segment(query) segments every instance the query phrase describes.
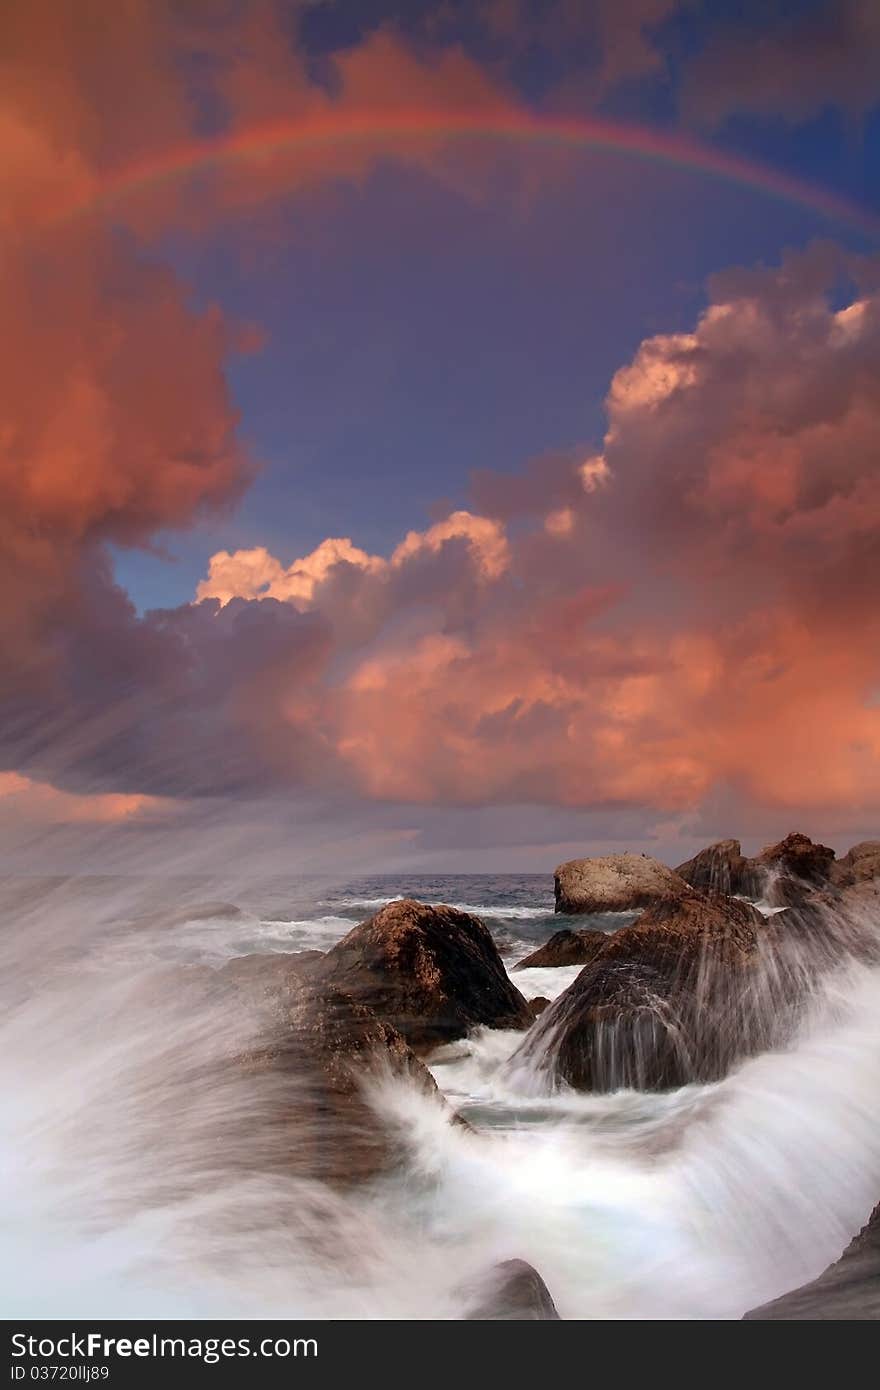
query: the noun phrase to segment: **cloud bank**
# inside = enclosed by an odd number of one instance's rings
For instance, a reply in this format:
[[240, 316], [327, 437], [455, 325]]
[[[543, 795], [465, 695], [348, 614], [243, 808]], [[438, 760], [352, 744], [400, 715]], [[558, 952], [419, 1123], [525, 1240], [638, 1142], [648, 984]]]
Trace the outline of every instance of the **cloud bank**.
[[[358, 112], [392, 90], [403, 104], [509, 100], [502, 82], [453, 44], [428, 58], [385, 30], [334, 57], [321, 84], [293, 45], [280, 43], [275, 7], [256, 5], [242, 31], [220, 21], [194, 38], [171, 3], [59, 5], [36, 0], [12, 15], [2, 37], [11, 80], [0, 90], [0, 150], [10, 175], [0, 219], [3, 409], [0, 436], [0, 760], [7, 804], [42, 806], [48, 819], [123, 820], [192, 798], [324, 793], [351, 801], [468, 807], [522, 805], [683, 818], [718, 800], [800, 814], [870, 818], [880, 807], [880, 608], [876, 584], [880, 516], [880, 269], [822, 246], [771, 269], [730, 271], [709, 283], [706, 309], [689, 331], [649, 336], [609, 382], [605, 439], [537, 462], [521, 474], [477, 473], [469, 502], [412, 529], [386, 554], [369, 554], [356, 537], [329, 536], [304, 557], [277, 556], [261, 545], [215, 553], [191, 603], [140, 617], [113, 577], [110, 546], [157, 548], [164, 534], [233, 507], [254, 474], [226, 380], [229, 357], [253, 345], [253, 334], [194, 300], [177, 274], [156, 260], [158, 237], [179, 220], [190, 228], [279, 191], [372, 168], [381, 148], [266, 156], [261, 166], [197, 188], [154, 188], [110, 216], [59, 217], [59, 209], [87, 207], [107, 168], [197, 135], [208, 104], [231, 129], [341, 102]], [[656, 69], [650, 33], [670, 7], [646, 2], [634, 52], [619, 59], [619, 73]], [[475, 170], [446, 164], [435, 143], [414, 141], [403, 157], [467, 184]], [[181, 58], [198, 52], [204, 78], [194, 91], [181, 81]]]

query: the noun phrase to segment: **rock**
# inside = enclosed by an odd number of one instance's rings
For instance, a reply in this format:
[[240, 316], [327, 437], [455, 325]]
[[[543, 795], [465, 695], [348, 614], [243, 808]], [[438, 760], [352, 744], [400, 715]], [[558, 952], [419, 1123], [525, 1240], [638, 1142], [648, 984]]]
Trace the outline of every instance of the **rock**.
[[234, 957], [217, 971], [218, 978], [226, 984], [264, 990], [274, 994], [285, 990], [296, 989], [308, 973], [309, 960], [302, 961], [301, 956], [323, 956], [318, 952], [291, 953], [273, 952], [261, 952]]
[[567, 966], [588, 963], [604, 945], [608, 934], [601, 931], [588, 929], [575, 931], [565, 929], [553, 934], [544, 945], [512, 966], [513, 972], [536, 967], [544, 968]]
[[831, 873], [832, 883], [844, 888], [876, 880], [880, 881], [880, 841], [865, 841], [854, 846], [838, 861], [833, 864]]
[[868, 879], [853, 884], [840, 890], [840, 900], [844, 907], [856, 913], [866, 910], [876, 915], [880, 907], [880, 879]]
[[312, 967], [316, 965], [320, 961], [324, 959], [325, 953], [314, 949], [306, 949], [300, 951], [289, 953], [289, 957], [294, 964], [294, 968], [300, 972], [304, 972], [309, 973]]
[[835, 860], [835, 851], [829, 847], [814, 843], [806, 836], [798, 832], [792, 832], [780, 842], [765, 848], [753, 860], [756, 865], [783, 871], [808, 883], [821, 884], [830, 880], [832, 866]]
[[536, 1018], [549, 1006], [550, 1000], [542, 996], [537, 997], [527, 1001], [527, 1006], [532, 1017]]
[[[761, 990], [755, 988], [760, 938], [766, 930], [765, 919], [747, 902], [688, 889], [684, 897], [657, 902], [632, 925], [612, 934], [570, 987], [543, 1012], [510, 1062], [546, 1070], [553, 1084], [565, 1083], [579, 1090], [606, 1092], [623, 1087], [661, 1091], [691, 1082], [719, 1080], [739, 1057], [764, 1049], [773, 1030], [782, 1027], [785, 1008], [776, 1004], [770, 1009]], [[778, 989], [785, 998], [784, 979], [780, 974]]]
[[745, 1320], [880, 1320], [880, 1205], [878, 1205], [860, 1233], [850, 1244], [839, 1259], [815, 1280], [773, 1301], [746, 1313]]
[[829, 847], [816, 844], [800, 832], [793, 832], [776, 844], [767, 847], [750, 861], [758, 876], [761, 894], [772, 906], [798, 906], [811, 888], [826, 886], [831, 884], [836, 852]]
[[711, 845], [677, 868], [675, 872], [693, 887], [702, 890], [730, 895], [739, 894], [754, 896], [757, 875], [751, 861], [742, 855], [740, 842], [735, 839], [726, 839]]
[[509, 979], [488, 928], [478, 917], [444, 905], [431, 906], [409, 899], [393, 901], [344, 937], [314, 969], [313, 978], [341, 991], [369, 1007], [377, 1017], [394, 1026], [418, 1052], [461, 1038], [478, 1025], [511, 1029], [526, 1029], [532, 1020], [525, 1000]]
[[[767, 847], [751, 859], [744, 857], [738, 840], [723, 840], [701, 851], [675, 871], [695, 888], [730, 894], [740, 894], [754, 899], [763, 898], [772, 906], [799, 906], [812, 888], [829, 886], [836, 881], [837, 866], [833, 849], [813, 842], [805, 835], [794, 831], [776, 844]], [[854, 883], [854, 877], [845, 880]]]
[[519, 1258], [499, 1263], [491, 1273], [477, 1305], [465, 1315], [465, 1320], [559, 1320], [559, 1313], [543, 1279], [531, 1265]]
[[432, 1077], [397, 1030], [358, 1001], [333, 986], [316, 986], [289, 955], [261, 955], [238, 958], [216, 973], [220, 989], [232, 991], [238, 1004], [256, 1011], [259, 1023], [247, 1047], [237, 1053], [236, 1064], [266, 1087], [266, 1134], [271, 1162], [284, 1171], [342, 1186], [362, 1181], [394, 1165], [401, 1153], [400, 1138], [368, 1104], [363, 1085], [373, 1075], [404, 1077], [445, 1106]]
[[689, 886], [672, 870], [646, 855], [625, 853], [570, 861], [562, 864], [555, 871], [556, 911], [573, 914], [640, 910], [659, 900], [679, 898]]

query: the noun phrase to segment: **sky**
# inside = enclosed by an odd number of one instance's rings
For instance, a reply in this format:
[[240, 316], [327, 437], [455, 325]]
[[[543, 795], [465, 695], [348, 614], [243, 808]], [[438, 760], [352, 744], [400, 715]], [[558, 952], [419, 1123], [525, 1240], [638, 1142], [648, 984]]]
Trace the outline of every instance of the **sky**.
[[196, 0], [6, 0], [0, 6], [0, 139], [5, 175], [0, 220], [0, 363], [0, 866], [73, 870], [228, 858], [328, 871], [548, 869], [570, 855], [631, 847], [676, 862], [704, 842], [734, 834], [753, 847], [797, 827], [839, 847], [880, 833], [880, 13], [873, 0]]

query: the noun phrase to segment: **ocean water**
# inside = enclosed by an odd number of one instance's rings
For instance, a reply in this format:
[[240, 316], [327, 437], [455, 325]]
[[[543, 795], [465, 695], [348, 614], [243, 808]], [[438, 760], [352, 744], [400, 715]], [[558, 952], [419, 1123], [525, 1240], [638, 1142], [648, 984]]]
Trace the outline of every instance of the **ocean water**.
[[[410, 897], [429, 903], [444, 903], [478, 915], [487, 923], [502, 957], [511, 964], [543, 943], [553, 932], [575, 921], [581, 927], [585, 921], [555, 914], [552, 876], [544, 875], [460, 875], [432, 876], [399, 874], [370, 877], [331, 886], [321, 880], [277, 878], [235, 890], [227, 906], [237, 908], [241, 914], [207, 916], [179, 924], [172, 950], [191, 952], [194, 959], [215, 960], [238, 954], [265, 951], [327, 950], [358, 923], [395, 898]], [[611, 930], [632, 918], [632, 914], [603, 914], [590, 919], [590, 924]], [[187, 886], [187, 896], [195, 893], [198, 886]]]
[[[448, 1111], [398, 1080], [372, 1078], [367, 1095], [385, 1123], [399, 1134], [405, 1156], [399, 1169], [348, 1195], [241, 1164], [231, 1136], [258, 1126], [273, 1098], [215, 1071], [216, 1048], [249, 1021], [190, 1009], [167, 967], [198, 962], [217, 966], [236, 955], [328, 948], [358, 922], [397, 895], [451, 903], [484, 917], [508, 968], [571, 920], [555, 914], [550, 876], [395, 876], [338, 883], [281, 877], [256, 884], [229, 880], [60, 880], [1, 884], [3, 1014], [0, 1023], [0, 1179], [8, 1196], [0, 1216], [0, 1297], [6, 1316], [292, 1316], [443, 1319], [464, 1317], [475, 1289], [499, 1259], [526, 1258], [541, 1272], [564, 1318], [729, 1319], [815, 1276], [837, 1256], [880, 1197], [880, 972], [849, 958], [827, 975], [790, 1046], [749, 1060], [720, 1083], [664, 1093], [548, 1094], [508, 1064], [523, 1035], [486, 1029], [433, 1054], [429, 1065], [449, 1105], [467, 1118], [470, 1130], [448, 1124]], [[527, 996], [555, 996], [578, 974], [571, 969], [515, 971], [512, 978]], [[631, 915], [613, 914], [576, 923], [614, 930]]]

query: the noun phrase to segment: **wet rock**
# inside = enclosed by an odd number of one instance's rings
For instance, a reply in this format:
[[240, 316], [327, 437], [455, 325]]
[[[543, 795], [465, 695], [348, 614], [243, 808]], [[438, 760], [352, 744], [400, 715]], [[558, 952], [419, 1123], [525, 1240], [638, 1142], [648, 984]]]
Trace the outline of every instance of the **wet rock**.
[[844, 888], [867, 882], [880, 881], [880, 841], [873, 840], [862, 842], [854, 846], [832, 866], [831, 880], [838, 886]]
[[549, 1006], [550, 1000], [542, 996], [537, 997], [527, 1001], [527, 1006], [532, 1017], [536, 1018]]
[[[798, 906], [814, 888], [831, 886], [837, 879], [838, 870], [833, 849], [813, 842], [808, 836], [793, 831], [780, 842], [766, 847], [756, 856], [748, 859], [742, 855], [739, 841], [732, 839], [720, 841], [706, 848], [678, 868], [677, 872], [692, 886], [701, 890], [742, 895], [753, 899], [764, 898], [772, 906]], [[840, 881], [855, 882], [853, 875]], [[863, 847], [855, 847], [853, 854]]]
[[835, 858], [835, 851], [829, 847], [814, 843], [809, 837], [798, 832], [792, 832], [783, 840], [762, 850], [754, 859], [756, 865], [779, 870], [808, 883], [821, 884], [829, 881]]
[[758, 890], [772, 906], [798, 906], [813, 888], [831, 885], [836, 853], [829, 847], [814, 843], [809, 837], [795, 831], [776, 844], [767, 847], [750, 861], [756, 874], [758, 884], [764, 884]]
[[559, 1320], [559, 1314], [545, 1283], [533, 1266], [520, 1259], [513, 1259], [498, 1264], [492, 1272], [477, 1304], [466, 1316], [466, 1320]]
[[647, 855], [625, 853], [569, 861], [560, 865], [555, 872], [556, 912], [575, 914], [638, 910], [658, 901], [677, 898], [687, 891], [688, 885], [675, 872]]
[[403, 1077], [446, 1108], [434, 1081], [398, 1031], [344, 991], [327, 984], [318, 987], [290, 956], [263, 955], [239, 958], [216, 973], [218, 988], [226, 992], [233, 1007], [249, 1011], [257, 1022], [245, 1047], [237, 1049], [236, 1064], [266, 1090], [264, 1133], [260, 1137], [273, 1165], [287, 1172], [344, 1187], [372, 1177], [394, 1165], [402, 1153], [402, 1136], [370, 1105], [365, 1084], [374, 1078]]
[[745, 1320], [880, 1320], [880, 1205], [878, 1205], [860, 1233], [850, 1244], [841, 1257], [815, 1280], [773, 1301], [747, 1313]]
[[598, 951], [603, 948], [608, 935], [600, 930], [562, 930], [553, 934], [544, 945], [512, 966], [513, 972], [536, 967], [542, 968], [568, 966], [588, 963]]
[[759, 878], [751, 861], [742, 855], [740, 842], [735, 839], [726, 839], [711, 845], [677, 868], [675, 872], [694, 888], [727, 895], [742, 894], [756, 897], [755, 888], [760, 892]]
[[682, 898], [655, 903], [635, 923], [612, 934], [570, 987], [541, 1014], [512, 1060], [514, 1065], [525, 1063], [545, 1069], [552, 1082], [588, 1091], [608, 1091], [624, 1087], [657, 1091], [722, 1077], [739, 1057], [764, 1049], [782, 1024], [784, 1009], [769, 1005], [761, 989], [755, 989], [760, 941], [766, 921], [750, 904], [731, 898], [688, 891]]
[[396, 1028], [418, 1052], [463, 1037], [476, 1026], [513, 1029], [528, 1027], [532, 1019], [525, 1000], [509, 979], [488, 928], [478, 917], [444, 905], [428, 905], [409, 899], [393, 901], [351, 932], [314, 968], [314, 979], [340, 990], [370, 1008], [376, 1016]]

